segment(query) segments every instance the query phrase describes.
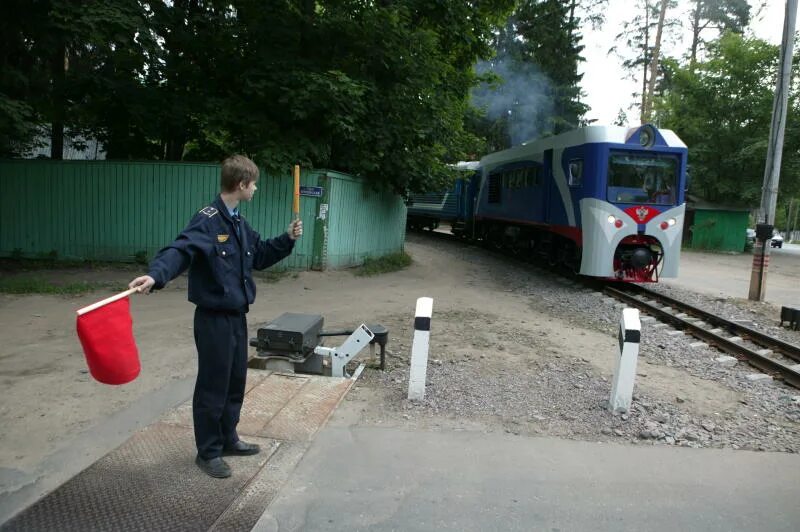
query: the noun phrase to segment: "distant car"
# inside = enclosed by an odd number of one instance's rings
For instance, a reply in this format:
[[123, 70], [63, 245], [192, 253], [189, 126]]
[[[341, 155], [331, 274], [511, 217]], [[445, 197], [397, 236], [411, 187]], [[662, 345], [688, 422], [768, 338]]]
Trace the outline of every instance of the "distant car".
[[756, 238], [756, 233], [755, 229], [750, 228], [746, 228], [746, 245], [749, 246], [753, 246], [755, 242]]
[[770, 242], [770, 246], [773, 248], [782, 248], [783, 241], [783, 237], [781, 235], [777, 234], [772, 237], [772, 238]]

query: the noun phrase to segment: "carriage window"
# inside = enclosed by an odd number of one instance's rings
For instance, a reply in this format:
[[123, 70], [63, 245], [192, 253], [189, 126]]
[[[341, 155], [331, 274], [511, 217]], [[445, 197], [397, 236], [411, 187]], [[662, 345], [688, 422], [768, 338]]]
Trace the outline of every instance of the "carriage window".
[[539, 169], [537, 165], [532, 167], [528, 168], [526, 184], [529, 186], [535, 186], [539, 185]]
[[[518, 189], [536, 186], [540, 184], [539, 166], [526, 167], [506, 170], [499, 172], [490, 176], [489, 186], [491, 191], [493, 186], [499, 187], [503, 189]], [[497, 201], [489, 201], [492, 203], [500, 203], [499, 194], [501, 192], [497, 191], [498, 198]], [[492, 184], [492, 179], [497, 180], [499, 184], [495, 185]]]
[[641, 155], [630, 153], [612, 152], [609, 160], [608, 173], [608, 201], [616, 203], [643, 203], [665, 205], [670, 205], [676, 203], [676, 184], [678, 169], [678, 160], [676, 156], [651, 154]]
[[501, 193], [501, 189], [504, 179], [502, 174], [493, 174], [489, 176], [488, 189], [488, 203], [500, 203]]
[[583, 163], [583, 159], [574, 159], [569, 162], [569, 186], [582, 186]]

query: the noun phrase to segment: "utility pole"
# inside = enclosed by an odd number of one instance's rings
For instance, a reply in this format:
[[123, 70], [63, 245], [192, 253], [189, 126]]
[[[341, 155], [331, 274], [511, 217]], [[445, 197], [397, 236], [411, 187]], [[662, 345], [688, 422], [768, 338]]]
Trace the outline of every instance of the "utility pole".
[[780, 53], [779, 73], [774, 100], [771, 126], [762, 192], [762, 199], [758, 223], [756, 228], [757, 240], [755, 244], [749, 296], [749, 300], [760, 301], [764, 298], [769, 260], [769, 248], [767, 244], [772, 235], [774, 224], [785, 128], [792, 62], [797, 5], [798, 0], [787, 0]]

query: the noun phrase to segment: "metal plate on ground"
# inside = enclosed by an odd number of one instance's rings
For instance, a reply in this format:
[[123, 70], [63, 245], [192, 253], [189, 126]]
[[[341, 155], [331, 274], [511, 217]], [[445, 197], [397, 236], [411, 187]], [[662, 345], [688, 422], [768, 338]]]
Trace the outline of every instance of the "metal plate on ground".
[[262, 452], [255, 456], [226, 458], [234, 473], [230, 479], [214, 479], [201, 472], [194, 463], [195, 450], [191, 416], [191, 399], [164, 415], [160, 421], [136, 433], [122, 445], [2, 526], [3, 530], [47, 531], [66, 530], [250, 530], [303, 456], [310, 442], [352, 385], [353, 381], [326, 377], [283, 375], [267, 371], [249, 370], [248, 386], [238, 432], [243, 439], [261, 444]]
[[258, 455], [230, 459], [233, 475], [228, 479], [214, 479], [200, 472], [194, 462], [195, 452], [192, 429], [157, 423], [138, 432], [126, 442], [5, 525], [3, 530], [38, 531], [77, 530], [207, 530], [230, 505], [254, 475], [261, 469], [278, 446], [278, 442], [261, 439], [257, 441], [265, 451]]

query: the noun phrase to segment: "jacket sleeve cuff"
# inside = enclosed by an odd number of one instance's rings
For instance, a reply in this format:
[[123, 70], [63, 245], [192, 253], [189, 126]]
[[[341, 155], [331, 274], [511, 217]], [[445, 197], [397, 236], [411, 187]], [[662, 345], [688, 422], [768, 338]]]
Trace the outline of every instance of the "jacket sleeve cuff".
[[161, 279], [161, 278], [157, 272], [153, 271], [149, 271], [147, 274], [155, 280], [155, 285], [151, 288], [154, 290], [158, 290], [164, 288], [165, 284]]

